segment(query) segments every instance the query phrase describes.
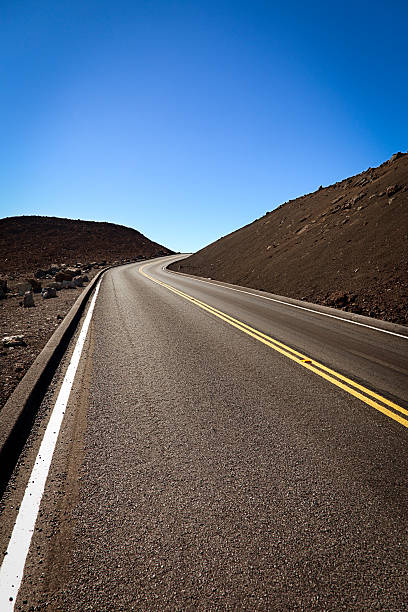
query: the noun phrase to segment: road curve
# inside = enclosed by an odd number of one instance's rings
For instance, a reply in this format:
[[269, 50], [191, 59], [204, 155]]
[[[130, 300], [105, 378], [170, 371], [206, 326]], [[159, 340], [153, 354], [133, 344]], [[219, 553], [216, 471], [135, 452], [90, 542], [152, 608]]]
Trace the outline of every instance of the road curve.
[[[407, 426], [407, 339], [294, 308], [215, 283], [207, 283], [163, 270], [166, 259], [109, 270], [102, 281], [87, 339], [55, 453], [15, 609], [96, 610], [400, 610], [407, 609]], [[22, 465], [5, 509], [5, 525], [13, 513], [25, 473]], [[400, 418], [400, 422], [371, 404], [377, 404]]]
[[[148, 274], [152, 272], [155, 280], [165, 283], [225, 313], [283, 343], [367, 386], [378, 391], [408, 409], [408, 329], [398, 325], [381, 328], [381, 322], [365, 317], [354, 316], [328, 308], [321, 308], [293, 300], [278, 299], [268, 293], [171, 272], [166, 269], [166, 263], [162, 264], [155, 263], [142, 267], [141, 271]], [[295, 310], [292, 303], [296, 303]]]

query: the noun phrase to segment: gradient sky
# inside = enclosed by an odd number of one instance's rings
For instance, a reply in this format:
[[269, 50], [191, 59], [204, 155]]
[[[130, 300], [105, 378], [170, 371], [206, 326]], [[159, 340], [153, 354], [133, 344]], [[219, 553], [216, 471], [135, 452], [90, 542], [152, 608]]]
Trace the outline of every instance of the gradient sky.
[[137, 228], [150, 238], [177, 251], [194, 251], [251, 221], [285, 201], [374, 166], [408, 147], [408, 2], [366, 1], [340, 2], [179, 1], [0, 0], [0, 216], [35, 214], [109, 221]]

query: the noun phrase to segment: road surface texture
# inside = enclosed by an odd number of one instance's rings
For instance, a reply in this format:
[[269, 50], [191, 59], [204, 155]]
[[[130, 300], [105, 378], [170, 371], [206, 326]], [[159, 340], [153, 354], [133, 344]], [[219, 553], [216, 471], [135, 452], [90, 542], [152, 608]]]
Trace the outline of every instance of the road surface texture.
[[[261, 298], [163, 270], [166, 259], [109, 270], [103, 278], [84, 349], [49, 474], [15, 610], [404, 610], [408, 608], [407, 586], [408, 418], [408, 339]], [[41, 431], [39, 424], [5, 500], [4, 525], [12, 525]], [[315, 361], [347, 378], [347, 382], [334, 374], [325, 377], [313, 370]], [[59, 383], [45, 401], [51, 405]], [[286, 349], [267, 340], [266, 336], [283, 343]], [[242, 328], [225, 314], [248, 326]], [[7, 546], [5, 529], [0, 544]], [[383, 396], [373, 400], [370, 390]], [[290, 349], [303, 353], [299, 358]]]

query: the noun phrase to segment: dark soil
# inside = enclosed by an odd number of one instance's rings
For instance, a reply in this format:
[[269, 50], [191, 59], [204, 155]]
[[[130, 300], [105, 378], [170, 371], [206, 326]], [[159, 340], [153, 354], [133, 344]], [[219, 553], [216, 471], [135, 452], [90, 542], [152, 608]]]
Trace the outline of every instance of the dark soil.
[[174, 253], [168, 249], [150, 240], [134, 229], [110, 223], [75, 220], [51, 217], [31, 216], [0, 218], [0, 274], [32, 271], [54, 263], [59, 264], [63, 263], [71, 265], [76, 262], [86, 263], [106, 261], [108, 263], [141, 257], [149, 258]]
[[169, 266], [174, 270], [267, 291], [272, 293], [335, 307], [401, 324], [408, 325], [408, 154], [397, 154], [382, 165], [327, 187], [285, 203], [263, 217], [202, 249], [188, 258]]

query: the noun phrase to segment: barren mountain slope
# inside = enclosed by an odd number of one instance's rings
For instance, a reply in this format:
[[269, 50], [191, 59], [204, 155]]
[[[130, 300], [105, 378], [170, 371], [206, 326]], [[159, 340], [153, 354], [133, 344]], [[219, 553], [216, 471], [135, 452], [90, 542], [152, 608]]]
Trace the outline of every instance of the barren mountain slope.
[[88, 262], [105, 260], [111, 263], [116, 260], [131, 259], [139, 256], [150, 257], [171, 254], [170, 250], [150, 240], [134, 229], [110, 223], [76, 220], [52, 217], [30, 216], [22, 216], [0, 219], [0, 273], [28, 272], [53, 263], [63, 263]]
[[277, 294], [329, 305], [408, 325], [408, 154], [397, 154], [377, 168], [371, 168], [360, 174], [286, 203], [250, 224], [213, 243], [172, 267], [179, 271], [264, 290]]

